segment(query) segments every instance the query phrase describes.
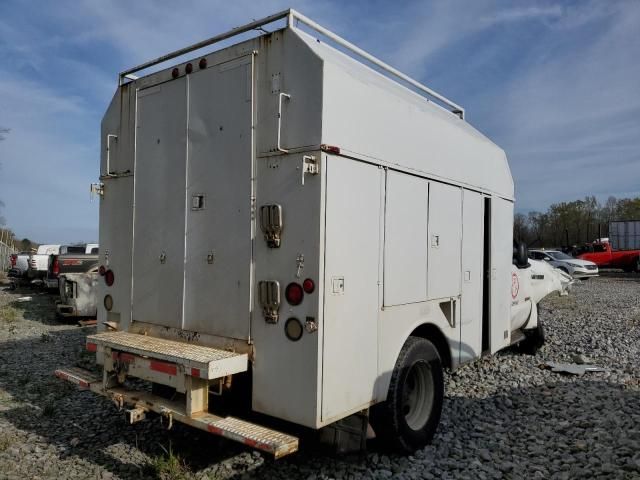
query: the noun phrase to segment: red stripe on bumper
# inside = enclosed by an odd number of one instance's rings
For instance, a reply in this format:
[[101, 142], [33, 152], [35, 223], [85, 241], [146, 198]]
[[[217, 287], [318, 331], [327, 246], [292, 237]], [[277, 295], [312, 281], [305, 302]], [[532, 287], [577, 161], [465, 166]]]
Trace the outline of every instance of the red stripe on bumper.
[[171, 375], [177, 375], [177, 365], [158, 361], [152, 361], [150, 363], [150, 369], [156, 371], [164, 373]]
[[131, 363], [134, 361], [135, 357], [134, 355], [128, 353], [122, 352], [112, 352], [112, 359], [116, 361], [119, 361], [127, 363]]

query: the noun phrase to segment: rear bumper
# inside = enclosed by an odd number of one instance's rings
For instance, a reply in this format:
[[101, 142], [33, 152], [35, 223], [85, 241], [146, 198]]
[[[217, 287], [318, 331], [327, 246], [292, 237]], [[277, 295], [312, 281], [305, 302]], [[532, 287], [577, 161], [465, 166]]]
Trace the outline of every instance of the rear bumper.
[[177, 421], [269, 453], [279, 458], [298, 450], [298, 438], [233, 417], [221, 417], [205, 412], [199, 412], [193, 415], [188, 415], [185, 406], [176, 401], [169, 400], [143, 391], [132, 390], [123, 386], [104, 388], [103, 381], [97, 374], [80, 368], [57, 369], [54, 374], [59, 378], [70, 382], [83, 389], [88, 389], [99, 395], [110, 398], [120, 411], [124, 409], [129, 423], [134, 423], [145, 418], [146, 412], [154, 412], [166, 418], [169, 429], [173, 421]]

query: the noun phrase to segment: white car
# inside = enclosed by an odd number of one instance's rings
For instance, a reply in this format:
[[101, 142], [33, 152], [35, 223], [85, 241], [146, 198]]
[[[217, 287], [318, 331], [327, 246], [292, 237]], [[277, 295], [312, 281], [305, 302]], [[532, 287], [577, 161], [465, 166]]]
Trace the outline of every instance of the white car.
[[598, 276], [598, 267], [594, 262], [578, 259], [570, 256], [558, 250], [529, 250], [529, 257], [535, 260], [542, 260], [557, 268], [566, 272], [575, 278], [582, 279]]

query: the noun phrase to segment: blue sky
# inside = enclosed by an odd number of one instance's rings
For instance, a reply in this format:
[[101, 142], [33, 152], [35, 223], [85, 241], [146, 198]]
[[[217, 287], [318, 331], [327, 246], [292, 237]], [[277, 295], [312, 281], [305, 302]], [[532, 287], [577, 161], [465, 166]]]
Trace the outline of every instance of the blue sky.
[[48, 243], [97, 240], [98, 201], [90, 202], [89, 185], [98, 175], [100, 119], [116, 87], [117, 72], [241, 24], [291, 6], [466, 108], [468, 121], [506, 150], [515, 180], [518, 211], [545, 209], [550, 203], [594, 195], [598, 197], [640, 195], [640, 1], [512, 2], [490, 1], [310, 1], [135, 1], [0, 1], [0, 126], [12, 129], [0, 146], [0, 198], [5, 204], [2, 214], [18, 236]]

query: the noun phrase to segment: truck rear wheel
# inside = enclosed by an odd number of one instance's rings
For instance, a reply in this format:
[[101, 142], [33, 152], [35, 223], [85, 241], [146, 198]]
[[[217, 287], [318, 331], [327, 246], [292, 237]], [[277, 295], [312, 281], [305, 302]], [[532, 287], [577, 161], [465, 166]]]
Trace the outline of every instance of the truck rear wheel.
[[423, 447], [432, 440], [440, 419], [444, 394], [444, 383], [442, 363], [436, 348], [430, 341], [417, 337], [409, 337], [401, 350], [392, 374], [386, 401], [371, 407], [370, 420], [377, 437], [382, 444], [394, 450], [409, 453]]

